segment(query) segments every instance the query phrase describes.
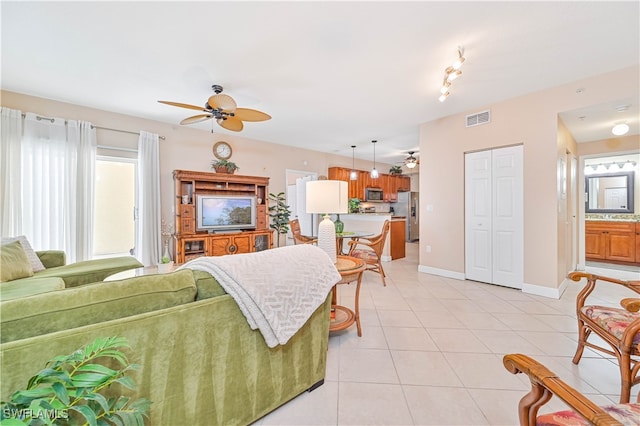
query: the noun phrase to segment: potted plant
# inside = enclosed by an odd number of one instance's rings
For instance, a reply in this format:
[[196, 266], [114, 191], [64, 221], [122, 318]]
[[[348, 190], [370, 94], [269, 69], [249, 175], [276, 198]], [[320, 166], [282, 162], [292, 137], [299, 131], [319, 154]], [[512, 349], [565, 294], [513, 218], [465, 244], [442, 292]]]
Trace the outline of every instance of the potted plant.
[[287, 233], [289, 230], [289, 219], [291, 212], [288, 205], [287, 206], [284, 191], [277, 194], [269, 193], [269, 200], [275, 203], [275, 204], [269, 207], [269, 216], [271, 217], [272, 221], [270, 228], [276, 230], [276, 243], [278, 248], [280, 245], [280, 236]]
[[359, 213], [359, 209], [361, 201], [359, 198], [352, 198], [348, 200], [349, 209], [349, 213]]
[[392, 175], [398, 175], [402, 174], [402, 169], [400, 165], [395, 165], [390, 168], [389, 173]]
[[[152, 402], [144, 398], [136, 400], [124, 395], [114, 396], [113, 390], [118, 384], [128, 389], [135, 389], [135, 382], [127, 375], [129, 371], [140, 369], [138, 365], [129, 363], [127, 357], [121, 348], [130, 348], [127, 339], [120, 337], [99, 338], [68, 355], [57, 356], [47, 362], [44, 368], [29, 380], [26, 389], [14, 391], [9, 400], [0, 402], [0, 423], [10, 425], [49, 424], [57, 425], [80, 424], [89, 424], [142, 425]], [[106, 395], [102, 395], [107, 389], [111, 391]]]
[[220, 173], [233, 174], [239, 168], [234, 162], [224, 159], [216, 160], [211, 162], [211, 166], [215, 171], [216, 173]]

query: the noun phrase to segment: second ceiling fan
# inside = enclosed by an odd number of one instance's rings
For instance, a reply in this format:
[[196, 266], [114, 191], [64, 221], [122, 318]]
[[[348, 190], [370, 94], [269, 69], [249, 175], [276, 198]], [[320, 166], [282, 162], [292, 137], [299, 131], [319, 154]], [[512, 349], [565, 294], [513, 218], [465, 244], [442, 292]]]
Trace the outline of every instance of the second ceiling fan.
[[256, 122], [270, 120], [271, 116], [263, 112], [257, 110], [245, 108], [238, 108], [234, 99], [230, 96], [222, 93], [223, 87], [219, 85], [213, 85], [212, 89], [216, 94], [209, 97], [204, 107], [181, 103], [168, 101], [157, 101], [160, 103], [190, 109], [202, 111], [203, 113], [183, 119], [179, 124], [184, 125], [191, 124], [211, 119], [215, 119], [218, 124], [225, 129], [238, 132], [244, 128], [243, 122]]

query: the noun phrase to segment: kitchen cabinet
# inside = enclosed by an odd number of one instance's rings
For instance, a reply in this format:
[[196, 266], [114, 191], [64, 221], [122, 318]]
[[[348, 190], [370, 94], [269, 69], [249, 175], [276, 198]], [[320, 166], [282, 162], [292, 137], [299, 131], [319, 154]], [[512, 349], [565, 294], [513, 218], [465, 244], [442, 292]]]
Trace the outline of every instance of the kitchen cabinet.
[[585, 221], [585, 258], [588, 260], [609, 261], [631, 263], [638, 263], [640, 259], [637, 257], [639, 233], [638, 224], [633, 222], [599, 221]]
[[392, 217], [389, 239], [390, 237], [390, 253], [392, 261], [393, 260], [406, 257], [405, 247], [406, 248], [406, 219], [393, 219]]
[[397, 192], [410, 191], [410, 187], [411, 181], [409, 176], [400, 175], [380, 174], [378, 178], [371, 178], [370, 171], [357, 170], [358, 179], [354, 181], [350, 180], [350, 175], [351, 169], [339, 167], [330, 167], [328, 170], [328, 178], [331, 180], [339, 180], [349, 182], [348, 190], [349, 198], [357, 198], [364, 201], [366, 188], [379, 188], [383, 190], [385, 202], [397, 202], [398, 198]]

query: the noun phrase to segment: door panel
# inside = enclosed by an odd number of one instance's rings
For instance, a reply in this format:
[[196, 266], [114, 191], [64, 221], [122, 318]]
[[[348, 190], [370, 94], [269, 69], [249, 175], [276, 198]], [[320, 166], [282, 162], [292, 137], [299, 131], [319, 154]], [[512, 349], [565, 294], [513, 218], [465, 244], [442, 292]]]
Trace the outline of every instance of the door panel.
[[523, 282], [523, 201], [522, 146], [517, 146], [465, 154], [465, 274], [468, 279], [497, 284], [521, 289]]

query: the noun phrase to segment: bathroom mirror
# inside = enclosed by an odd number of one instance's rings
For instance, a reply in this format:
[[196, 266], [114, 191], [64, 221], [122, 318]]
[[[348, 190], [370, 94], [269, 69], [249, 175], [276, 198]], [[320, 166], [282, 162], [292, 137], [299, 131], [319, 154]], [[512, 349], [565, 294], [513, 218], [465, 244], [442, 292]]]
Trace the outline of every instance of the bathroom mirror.
[[585, 177], [585, 212], [590, 213], [634, 213], [634, 171], [624, 172], [604, 174], [593, 174]]

